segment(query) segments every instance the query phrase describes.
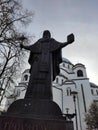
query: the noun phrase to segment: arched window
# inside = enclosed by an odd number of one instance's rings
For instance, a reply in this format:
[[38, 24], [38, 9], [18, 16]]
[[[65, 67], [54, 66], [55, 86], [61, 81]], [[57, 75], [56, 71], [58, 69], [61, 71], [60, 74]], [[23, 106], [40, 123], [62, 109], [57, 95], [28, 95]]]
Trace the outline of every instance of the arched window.
[[17, 91], [17, 95], [19, 98], [21, 91], [20, 93], [20, 89], [18, 89]]
[[62, 80], [62, 85], [63, 83], [63, 78]]
[[78, 70], [77, 73], [78, 78], [79, 77], [83, 77], [83, 71], [82, 70]]
[[65, 63], [63, 63], [63, 67], [65, 67]]
[[56, 79], [56, 83], [58, 83], [58, 76]]
[[70, 66], [68, 63], [68, 68], [69, 70]]
[[92, 88], [91, 91], [92, 95], [94, 95], [94, 92]]
[[28, 75], [24, 75], [24, 81], [27, 81], [28, 79]]
[[70, 96], [71, 94], [71, 88], [69, 86], [66, 90], [67, 96]]
[[98, 95], [98, 90], [96, 90], [96, 94]]

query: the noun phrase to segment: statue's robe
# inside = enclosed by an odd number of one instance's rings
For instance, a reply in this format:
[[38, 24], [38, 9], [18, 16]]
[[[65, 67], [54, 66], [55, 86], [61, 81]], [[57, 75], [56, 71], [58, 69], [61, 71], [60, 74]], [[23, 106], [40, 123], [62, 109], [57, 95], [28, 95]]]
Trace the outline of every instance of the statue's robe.
[[30, 71], [30, 79], [27, 90], [25, 98], [33, 98], [52, 99], [52, 82], [55, 78], [60, 72], [59, 65], [62, 62], [61, 51], [62, 48], [61, 43], [60, 43], [55, 40], [51, 38], [50, 39], [46, 39], [42, 38], [43, 39], [39, 39], [36, 43], [31, 46], [30, 45], [29, 51], [30, 49], [30, 54], [29, 61], [28, 61], [31, 66]]

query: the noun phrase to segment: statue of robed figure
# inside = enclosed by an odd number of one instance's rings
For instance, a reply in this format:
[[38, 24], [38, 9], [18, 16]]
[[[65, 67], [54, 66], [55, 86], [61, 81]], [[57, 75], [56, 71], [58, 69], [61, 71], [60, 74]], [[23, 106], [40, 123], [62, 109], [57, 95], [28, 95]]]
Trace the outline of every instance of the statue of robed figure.
[[[73, 122], [71, 121], [67, 121], [65, 116], [62, 112], [58, 104], [52, 100], [52, 81], [54, 81], [56, 76], [60, 73], [59, 65], [62, 61], [62, 57], [61, 52], [62, 48], [70, 44], [74, 41], [74, 35], [72, 34], [68, 35], [67, 40], [67, 42], [61, 43], [52, 38], [50, 32], [47, 30], [43, 32], [43, 37], [36, 42], [32, 45], [28, 46], [21, 44], [20, 47], [26, 49], [30, 51], [29, 63], [31, 67], [30, 70], [30, 77], [26, 93], [24, 99], [19, 99], [12, 103], [6, 112], [1, 115], [0, 116], [0, 128], [3, 130], [53, 130], [73, 130]], [[19, 37], [19, 40], [23, 41], [26, 37]]]
[[67, 38], [67, 42], [62, 43], [57, 41], [51, 37], [50, 31], [46, 30], [43, 33], [43, 37], [36, 42], [32, 45], [28, 46], [23, 46], [25, 45], [21, 44], [21, 48], [23, 48], [29, 50], [30, 52], [29, 60], [28, 61], [31, 67], [30, 70], [30, 79], [28, 84], [27, 91], [25, 97], [25, 98], [40, 99], [47, 99], [51, 100], [52, 98], [52, 81], [54, 81], [56, 76], [59, 75], [60, 71], [59, 65], [62, 61], [62, 56], [61, 52], [62, 48], [73, 42], [74, 42], [74, 35], [72, 34], [68, 35]]

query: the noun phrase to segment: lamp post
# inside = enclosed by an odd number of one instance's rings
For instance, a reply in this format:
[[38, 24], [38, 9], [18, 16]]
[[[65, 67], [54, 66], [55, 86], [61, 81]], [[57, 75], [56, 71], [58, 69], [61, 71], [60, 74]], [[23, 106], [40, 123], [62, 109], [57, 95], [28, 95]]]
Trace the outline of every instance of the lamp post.
[[72, 91], [71, 94], [73, 97], [73, 99], [75, 111], [76, 119], [75, 117], [76, 121], [76, 130], [78, 130], [78, 124], [77, 119], [77, 115], [76, 102], [76, 95], [79, 93], [76, 91]]

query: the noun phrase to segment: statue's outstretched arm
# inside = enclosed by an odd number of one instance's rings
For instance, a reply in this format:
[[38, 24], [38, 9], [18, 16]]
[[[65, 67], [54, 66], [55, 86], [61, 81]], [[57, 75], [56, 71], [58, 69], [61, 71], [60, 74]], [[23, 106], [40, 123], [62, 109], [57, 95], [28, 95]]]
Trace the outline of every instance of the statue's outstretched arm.
[[23, 48], [27, 50], [30, 50], [31, 46], [25, 46], [22, 44], [20, 44], [20, 48], [22, 49]]
[[74, 34], [71, 34], [67, 36], [67, 42], [61, 44], [61, 47], [64, 47], [68, 45], [69, 44], [73, 43], [75, 39], [74, 36]]

